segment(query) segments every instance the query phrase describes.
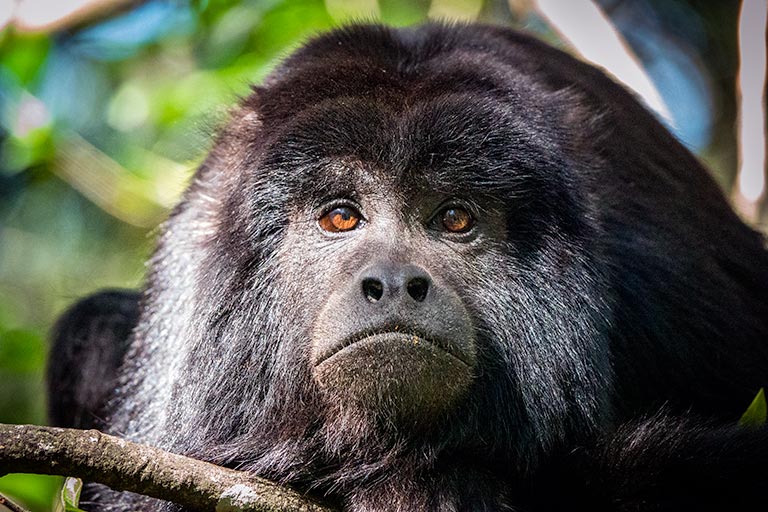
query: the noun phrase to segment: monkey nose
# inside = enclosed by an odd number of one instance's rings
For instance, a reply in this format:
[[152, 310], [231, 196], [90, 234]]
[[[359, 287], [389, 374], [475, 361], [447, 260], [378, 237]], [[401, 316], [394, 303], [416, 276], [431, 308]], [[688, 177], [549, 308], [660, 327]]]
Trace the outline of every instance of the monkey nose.
[[428, 273], [420, 267], [408, 264], [397, 264], [382, 263], [369, 266], [361, 274], [360, 280], [362, 295], [369, 302], [374, 303], [384, 300], [410, 300], [420, 303], [425, 301], [430, 291], [432, 280]]

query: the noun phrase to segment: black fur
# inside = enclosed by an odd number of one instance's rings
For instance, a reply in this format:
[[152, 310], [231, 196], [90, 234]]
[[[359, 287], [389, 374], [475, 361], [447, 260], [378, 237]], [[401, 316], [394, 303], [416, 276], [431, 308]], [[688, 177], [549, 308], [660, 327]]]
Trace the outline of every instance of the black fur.
[[[74, 408], [106, 418], [99, 426], [129, 438], [260, 474], [330, 500], [349, 511], [408, 510], [704, 510], [759, 501], [768, 473], [766, 431], [741, 429], [735, 423], [768, 376], [768, 260], [763, 238], [737, 218], [704, 168], [631, 95], [594, 68], [522, 34], [498, 27], [430, 25], [412, 30], [356, 25], [318, 37], [290, 57], [242, 102], [163, 230], [128, 350], [111, 392], [97, 405], [89, 397]], [[440, 360], [421, 362], [399, 349], [353, 356], [361, 370], [335, 363], [328, 383], [318, 369], [317, 351], [353, 332], [370, 333], [401, 321], [421, 337], [448, 340], [443, 348], [468, 364], [456, 374]], [[432, 295], [422, 303], [376, 311], [356, 296], [360, 279], [393, 266], [426, 273]], [[55, 347], [51, 375], [53, 412], [80, 396], [93, 369]], [[355, 201], [366, 220], [360, 229], [334, 236], [321, 233], [316, 221], [330, 200]], [[441, 232], [432, 215], [447, 201], [462, 201], [478, 220], [471, 233], [463, 238]], [[101, 511], [151, 507], [94, 487], [90, 495]], [[100, 348], [121, 335], [94, 330], [89, 342]], [[424, 381], [428, 364], [436, 364], [437, 382]], [[83, 424], [56, 412], [56, 423]]]
[[129, 337], [138, 320], [139, 314], [139, 293], [125, 290], [102, 291], [82, 300], [65, 312], [53, 330], [55, 334], [48, 363], [48, 390], [49, 402], [48, 415], [52, 425], [87, 429], [104, 427], [100, 415], [105, 396], [113, 391], [116, 371], [120, 366], [127, 350]]

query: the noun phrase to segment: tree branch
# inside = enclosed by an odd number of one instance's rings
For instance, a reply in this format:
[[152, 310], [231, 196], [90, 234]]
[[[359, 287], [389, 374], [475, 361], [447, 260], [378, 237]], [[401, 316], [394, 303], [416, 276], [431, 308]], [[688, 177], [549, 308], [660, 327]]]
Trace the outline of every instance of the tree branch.
[[91, 482], [97, 482], [119, 491], [128, 491], [176, 503], [194, 511], [237, 510], [260, 512], [332, 512], [296, 492], [245, 472], [237, 471], [128, 441], [93, 430], [81, 430], [25, 425], [12, 425], [0, 424], [0, 476], [13, 472], [71, 476]]

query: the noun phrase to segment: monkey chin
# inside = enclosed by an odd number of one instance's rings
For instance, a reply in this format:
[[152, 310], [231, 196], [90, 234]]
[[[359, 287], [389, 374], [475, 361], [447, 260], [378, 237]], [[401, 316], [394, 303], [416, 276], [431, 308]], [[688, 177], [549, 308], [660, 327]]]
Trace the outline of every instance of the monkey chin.
[[454, 349], [462, 344], [432, 341], [418, 335], [400, 332], [385, 332], [360, 338], [315, 362], [314, 377], [328, 400], [336, 407], [362, 409], [390, 422], [416, 424], [433, 421], [450, 410], [465, 394], [473, 380], [475, 357], [473, 352]]

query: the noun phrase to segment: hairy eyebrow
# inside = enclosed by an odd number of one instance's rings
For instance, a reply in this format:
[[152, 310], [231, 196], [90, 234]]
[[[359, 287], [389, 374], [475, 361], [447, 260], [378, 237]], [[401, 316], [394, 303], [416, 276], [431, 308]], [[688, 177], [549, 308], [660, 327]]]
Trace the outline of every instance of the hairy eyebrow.
[[474, 193], [527, 195], [547, 187], [557, 187], [568, 167], [565, 158], [555, 142], [531, 120], [520, 116], [513, 105], [487, 99], [452, 94], [405, 109], [394, 110], [375, 101], [358, 98], [322, 103], [296, 115], [286, 126], [278, 128], [266, 151], [266, 162], [283, 176], [297, 194], [326, 190], [351, 193], [361, 187], [380, 185], [389, 181], [399, 189], [422, 188], [451, 195], [465, 191]]

